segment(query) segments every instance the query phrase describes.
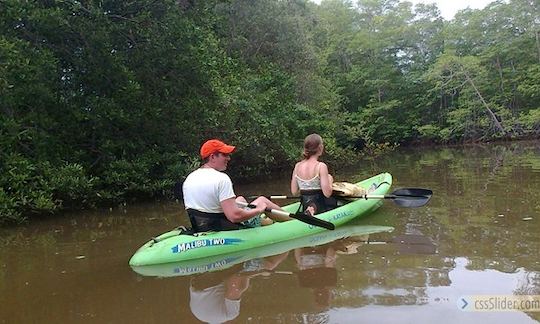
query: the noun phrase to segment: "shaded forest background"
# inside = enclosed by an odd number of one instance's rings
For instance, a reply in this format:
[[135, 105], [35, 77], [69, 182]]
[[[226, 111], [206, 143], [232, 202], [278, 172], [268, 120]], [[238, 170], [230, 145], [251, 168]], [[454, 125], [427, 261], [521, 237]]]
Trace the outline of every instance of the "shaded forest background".
[[482, 10], [461, 10], [452, 21], [444, 21], [435, 5], [419, 5], [391, 0], [323, 0], [319, 6], [306, 0], [217, 0], [43, 1], [0, 0], [0, 224], [70, 208], [81, 208], [170, 195], [174, 185], [198, 164], [197, 151], [204, 140], [215, 136], [238, 146], [231, 171], [236, 179], [287, 168], [298, 158], [304, 136], [315, 131], [324, 137], [329, 161], [395, 144], [452, 143], [540, 136], [540, 3], [536, 0], [495, 1]]

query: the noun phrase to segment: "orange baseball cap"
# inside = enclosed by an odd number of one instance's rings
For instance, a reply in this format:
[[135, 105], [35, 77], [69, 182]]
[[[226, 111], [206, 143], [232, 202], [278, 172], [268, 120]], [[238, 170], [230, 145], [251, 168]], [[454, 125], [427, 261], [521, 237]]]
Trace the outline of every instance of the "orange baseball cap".
[[216, 139], [212, 139], [207, 141], [201, 146], [200, 150], [200, 154], [203, 159], [207, 158], [209, 156], [214, 153], [218, 152], [227, 154], [231, 153], [235, 150], [235, 146], [228, 145], [221, 141]]

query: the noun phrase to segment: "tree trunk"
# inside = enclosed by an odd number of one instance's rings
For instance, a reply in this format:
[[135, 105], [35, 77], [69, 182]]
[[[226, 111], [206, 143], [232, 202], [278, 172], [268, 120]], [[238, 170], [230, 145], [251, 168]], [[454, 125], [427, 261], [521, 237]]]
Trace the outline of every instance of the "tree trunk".
[[484, 105], [495, 125], [502, 133], [506, 135], [506, 133], [504, 129], [494, 113], [489, 107], [473, 81], [469, 76], [467, 72], [464, 71], [464, 74], [467, 80], [471, 85], [480, 99]]
[[536, 31], [536, 41], [538, 57], [539, 62], [540, 64], [540, 31]]
[[500, 62], [500, 58], [501, 57], [497, 56], [496, 61], [496, 63], [500, 79], [500, 88], [501, 92], [504, 92], [504, 85], [503, 76], [502, 67]]
[[519, 106], [518, 96], [517, 85], [515, 80], [516, 70], [513, 60], [510, 60], [510, 62], [512, 69], [513, 77], [512, 75], [512, 80], [514, 80], [512, 83], [512, 110], [515, 111], [519, 111], [520, 107]]

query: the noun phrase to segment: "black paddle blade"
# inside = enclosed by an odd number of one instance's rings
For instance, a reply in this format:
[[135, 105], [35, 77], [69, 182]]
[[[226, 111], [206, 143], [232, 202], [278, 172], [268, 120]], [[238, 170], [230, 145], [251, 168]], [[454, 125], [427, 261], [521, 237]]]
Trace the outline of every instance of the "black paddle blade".
[[296, 219], [308, 224], [324, 228], [331, 230], [335, 230], [335, 225], [332, 223], [318, 218], [313, 216], [308, 215], [304, 213], [294, 213], [296, 214], [291, 213], [289, 216]]
[[413, 196], [424, 197], [426, 196], [431, 197], [433, 193], [432, 190], [420, 188], [401, 188], [392, 192], [392, 195], [401, 196]]
[[389, 195], [395, 204], [402, 207], [408, 207], [412, 208], [419, 207], [423, 206], [429, 202], [433, 193], [430, 189], [414, 188], [401, 188], [403, 189], [398, 189], [391, 193], [393, 195]]

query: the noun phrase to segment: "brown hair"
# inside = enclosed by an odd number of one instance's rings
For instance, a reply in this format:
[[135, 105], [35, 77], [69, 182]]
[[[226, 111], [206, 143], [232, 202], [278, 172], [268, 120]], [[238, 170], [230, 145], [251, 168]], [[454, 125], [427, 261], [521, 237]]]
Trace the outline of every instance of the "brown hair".
[[307, 159], [313, 155], [315, 155], [318, 151], [323, 142], [322, 137], [315, 133], [307, 136], [304, 141], [304, 145], [303, 158]]

